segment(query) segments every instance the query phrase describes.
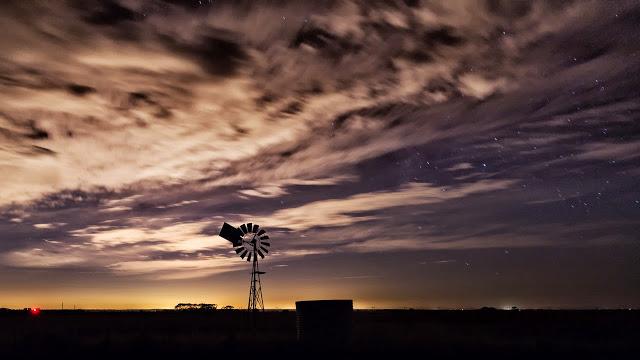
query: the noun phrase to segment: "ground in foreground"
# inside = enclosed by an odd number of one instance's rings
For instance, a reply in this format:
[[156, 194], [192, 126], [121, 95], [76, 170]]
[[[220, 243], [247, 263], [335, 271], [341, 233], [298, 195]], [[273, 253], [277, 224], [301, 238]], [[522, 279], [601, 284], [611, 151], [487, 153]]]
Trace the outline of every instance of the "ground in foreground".
[[628, 355], [640, 353], [640, 311], [630, 310], [564, 311], [533, 310], [517, 311], [482, 310], [472, 311], [424, 311], [400, 310], [354, 311], [351, 338], [343, 344], [320, 342], [305, 344], [296, 340], [296, 311], [269, 311], [260, 315], [254, 330], [246, 311], [181, 312], [171, 311], [45, 311], [37, 315], [24, 311], [0, 311], [0, 358], [52, 356], [88, 356], [92, 358], [137, 357], [151, 358], [183, 356], [204, 356], [221, 358], [257, 356], [284, 358], [337, 357], [375, 357], [420, 354], [424, 357], [459, 358], [473, 356], [536, 358], [542, 357], [595, 358], [612, 355]]

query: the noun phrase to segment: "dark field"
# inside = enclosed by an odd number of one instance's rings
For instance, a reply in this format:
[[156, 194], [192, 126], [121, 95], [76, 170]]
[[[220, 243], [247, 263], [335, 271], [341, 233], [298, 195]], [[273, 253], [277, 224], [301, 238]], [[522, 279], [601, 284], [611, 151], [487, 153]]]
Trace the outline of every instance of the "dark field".
[[270, 311], [260, 315], [255, 333], [244, 311], [188, 312], [162, 311], [119, 312], [97, 311], [42, 311], [38, 317], [22, 311], [0, 312], [0, 358], [9, 359], [25, 357], [82, 356], [89, 358], [106, 358], [142, 356], [146, 358], [160, 357], [203, 356], [210, 358], [236, 358], [253, 356], [285, 358], [336, 357], [371, 357], [416, 354], [418, 358], [460, 358], [492, 356], [506, 358], [574, 357], [600, 358], [613, 355], [628, 355], [634, 358], [640, 353], [640, 311], [552, 311], [538, 310], [516, 311], [447, 311], [377, 310], [379, 311], [354, 311], [351, 341], [343, 346], [328, 344], [299, 344], [296, 339], [296, 311]]

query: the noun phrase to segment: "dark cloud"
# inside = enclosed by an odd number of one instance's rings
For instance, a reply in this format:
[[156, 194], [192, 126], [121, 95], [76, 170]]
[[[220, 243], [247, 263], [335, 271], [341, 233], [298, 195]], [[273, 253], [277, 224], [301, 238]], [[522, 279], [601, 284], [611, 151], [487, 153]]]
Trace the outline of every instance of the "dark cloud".
[[52, 150], [47, 148], [35, 145], [33, 145], [32, 148], [34, 153], [37, 154], [51, 155], [55, 154], [55, 151]]
[[292, 101], [294, 102], [289, 103], [282, 111], [283, 114], [287, 115], [294, 115], [302, 111], [303, 109], [303, 105], [301, 102], [297, 101]]
[[44, 130], [39, 128], [34, 120], [29, 120], [28, 123], [29, 132], [25, 135], [27, 138], [35, 140], [40, 140], [47, 139], [49, 136], [48, 132]]
[[154, 103], [150, 101], [149, 97], [146, 93], [140, 92], [132, 92], [130, 93], [129, 94], [129, 102], [131, 106], [136, 106], [139, 102], [150, 103], [148, 102]]
[[222, 31], [211, 29], [209, 34], [204, 33], [197, 35], [197, 40], [190, 42], [184, 42], [174, 38], [168, 37], [163, 37], [163, 41], [170, 50], [179, 52], [195, 60], [206, 71], [211, 75], [224, 76], [229, 76], [234, 74], [240, 65], [248, 57], [241, 45], [232, 39], [234, 34], [226, 34]]
[[89, 23], [95, 25], [107, 25], [112, 26], [120, 24], [127, 21], [133, 21], [141, 19], [142, 15], [137, 13], [126, 7], [121, 5], [117, 0], [109, 0], [107, 1], [102, 1], [89, 5], [90, 13], [84, 19]]
[[82, 96], [92, 93], [96, 91], [96, 89], [89, 86], [77, 84], [69, 84], [67, 87], [68, 89], [73, 95]]
[[527, 15], [531, 11], [532, 5], [531, 3], [522, 1], [523, 2], [516, 2], [500, 0], [487, 0], [486, 2], [488, 10], [492, 13], [504, 17], [508, 19], [515, 19], [523, 17]]
[[454, 29], [447, 27], [440, 27], [442, 28], [427, 31], [424, 35], [424, 41], [426, 46], [432, 48], [439, 45], [450, 46], [457, 46], [461, 45], [464, 41], [462, 38], [456, 35]]

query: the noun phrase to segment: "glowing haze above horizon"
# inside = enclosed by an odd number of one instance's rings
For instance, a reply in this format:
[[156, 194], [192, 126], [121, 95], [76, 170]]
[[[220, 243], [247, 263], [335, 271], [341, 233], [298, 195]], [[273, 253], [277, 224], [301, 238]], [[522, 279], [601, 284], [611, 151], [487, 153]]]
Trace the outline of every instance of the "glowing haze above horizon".
[[234, 253], [229, 242], [217, 236], [221, 223], [259, 223], [271, 235], [272, 251], [262, 263], [265, 305], [269, 308], [291, 308], [296, 300], [349, 298], [360, 308], [552, 307], [640, 307], [640, 42], [640, 7], [637, 2], [387, 1], [205, 1], [111, 0], [107, 1], [13, 1], [0, 4], [0, 142], [0, 307], [85, 308], [170, 308], [181, 301], [246, 307], [250, 266]]

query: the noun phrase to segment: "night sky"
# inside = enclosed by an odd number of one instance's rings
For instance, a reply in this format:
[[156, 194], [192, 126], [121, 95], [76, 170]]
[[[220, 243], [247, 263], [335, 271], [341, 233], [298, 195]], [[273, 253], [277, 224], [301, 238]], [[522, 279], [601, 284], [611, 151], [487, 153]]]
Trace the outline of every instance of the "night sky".
[[359, 308], [471, 308], [484, 306], [533, 308], [640, 308], [640, 6], [639, 2], [385, 1], [108, 1], [2, 1], [0, 5], [0, 238], [0, 307], [70, 308], [169, 308], [180, 302], [204, 302], [246, 307], [250, 268], [217, 233], [222, 223], [258, 223], [271, 234], [272, 251], [262, 264], [265, 307], [288, 308], [300, 299], [351, 298]]

